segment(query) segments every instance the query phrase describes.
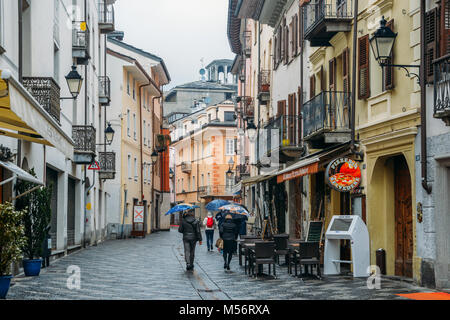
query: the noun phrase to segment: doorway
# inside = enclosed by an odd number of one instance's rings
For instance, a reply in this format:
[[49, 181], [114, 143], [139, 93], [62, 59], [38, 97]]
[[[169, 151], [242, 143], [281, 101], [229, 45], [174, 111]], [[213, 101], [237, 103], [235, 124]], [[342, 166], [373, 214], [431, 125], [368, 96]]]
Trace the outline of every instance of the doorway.
[[48, 167], [46, 169], [46, 185], [51, 188], [51, 228], [50, 230], [52, 250], [56, 250], [57, 246], [57, 216], [58, 200], [57, 202], [58, 194], [58, 172]]
[[394, 158], [394, 181], [395, 203], [395, 246], [396, 250], [395, 255], [395, 275], [412, 278], [413, 274], [412, 266], [413, 262], [413, 230], [412, 207], [412, 202], [411, 179], [409, 169], [405, 159], [403, 156], [398, 156]]
[[67, 246], [69, 247], [74, 245], [75, 243], [75, 189], [76, 181], [73, 179], [69, 177], [68, 180], [68, 203], [67, 226]]

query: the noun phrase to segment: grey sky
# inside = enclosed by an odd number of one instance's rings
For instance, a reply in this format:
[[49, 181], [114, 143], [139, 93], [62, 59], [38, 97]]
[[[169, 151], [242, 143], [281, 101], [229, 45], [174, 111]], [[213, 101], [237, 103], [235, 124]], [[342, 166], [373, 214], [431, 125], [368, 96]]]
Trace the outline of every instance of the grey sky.
[[228, 0], [118, 0], [115, 5], [116, 23], [116, 30], [125, 31], [124, 41], [132, 45], [157, 55], [164, 59], [170, 73], [172, 81], [165, 90], [184, 83], [199, 80], [200, 59], [204, 58], [205, 66], [214, 59], [233, 59], [234, 57], [229, 47], [227, 36], [227, 20]]

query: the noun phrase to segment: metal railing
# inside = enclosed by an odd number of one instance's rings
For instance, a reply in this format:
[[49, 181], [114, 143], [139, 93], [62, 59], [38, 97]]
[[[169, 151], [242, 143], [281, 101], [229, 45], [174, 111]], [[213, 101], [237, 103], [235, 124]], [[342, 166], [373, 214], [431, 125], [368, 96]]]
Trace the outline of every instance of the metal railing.
[[310, 3], [303, 7], [304, 25], [304, 30], [305, 35], [309, 34], [316, 26], [325, 20], [331, 19], [336, 20], [343, 19], [347, 20], [353, 18], [353, 0], [311, 0]]
[[443, 57], [434, 61], [433, 60], [434, 68], [434, 116], [437, 118], [446, 117], [450, 117], [450, 54]]
[[23, 77], [23, 85], [30, 93], [57, 122], [60, 123], [60, 87], [53, 78], [49, 77]]
[[259, 93], [269, 93], [270, 91], [270, 70], [261, 70], [259, 76]]
[[229, 185], [215, 185], [213, 186], [200, 186], [198, 189], [199, 194], [201, 197], [212, 196], [232, 196], [233, 194], [232, 190], [233, 186]]
[[271, 152], [275, 150], [279, 149], [283, 147], [301, 147], [301, 138], [299, 133], [300, 119], [299, 115], [283, 115], [269, 121], [264, 127], [266, 131], [267, 152]]
[[181, 164], [181, 168], [182, 172], [186, 173], [190, 173], [192, 170], [192, 164], [187, 162], [182, 162]]
[[351, 93], [347, 92], [329, 91], [324, 91], [303, 105], [303, 130], [305, 139], [323, 130], [333, 131], [344, 130], [350, 130], [350, 101]]
[[72, 137], [75, 143], [74, 148], [74, 152], [87, 152], [96, 153], [96, 129], [92, 126], [79, 125], [75, 125], [72, 129]]
[[104, 0], [99, 0], [98, 6], [99, 14], [99, 23], [102, 24], [114, 24], [115, 20], [114, 11], [114, 6], [111, 4], [106, 4]]
[[72, 47], [76, 49], [89, 51], [89, 29], [86, 22], [75, 21], [77, 22], [73, 22], [72, 35]]
[[100, 179], [113, 179], [115, 178], [116, 168], [116, 156], [115, 152], [99, 152], [99, 163], [100, 169], [99, 173]]
[[108, 76], [99, 76], [99, 98], [102, 99], [107, 99], [109, 102], [111, 95], [111, 82]]

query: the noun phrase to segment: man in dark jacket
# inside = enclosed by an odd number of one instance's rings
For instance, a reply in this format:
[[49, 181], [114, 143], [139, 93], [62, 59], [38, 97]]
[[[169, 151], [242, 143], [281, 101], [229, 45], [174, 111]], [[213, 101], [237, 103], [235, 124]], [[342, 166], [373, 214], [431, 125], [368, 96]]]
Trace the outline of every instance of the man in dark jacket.
[[194, 266], [194, 261], [196, 242], [199, 241], [199, 244], [202, 245], [202, 236], [200, 228], [200, 223], [194, 216], [193, 211], [189, 211], [184, 217], [179, 227], [178, 231], [183, 234], [183, 238], [185, 258], [187, 265], [187, 270], [193, 270]]
[[219, 228], [220, 233], [220, 237], [222, 238], [224, 243], [223, 248], [224, 268], [230, 271], [230, 263], [232, 258], [232, 254], [236, 251], [236, 242], [239, 232], [239, 230], [234, 222], [233, 222], [231, 214], [227, 214], [224, 221]]

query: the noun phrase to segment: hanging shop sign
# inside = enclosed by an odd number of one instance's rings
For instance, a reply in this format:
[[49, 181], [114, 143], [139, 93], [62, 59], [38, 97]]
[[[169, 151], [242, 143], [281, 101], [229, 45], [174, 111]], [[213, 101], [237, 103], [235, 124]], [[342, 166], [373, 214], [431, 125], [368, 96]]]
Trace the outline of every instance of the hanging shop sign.
[[348, 158], [339, 158], [330, 162], [326, 170], [326, 179], [329, 185], [334, 189], [340, 192], [351, 192], [359, 186], [361, 182], [361, 171], [356, 161]]

